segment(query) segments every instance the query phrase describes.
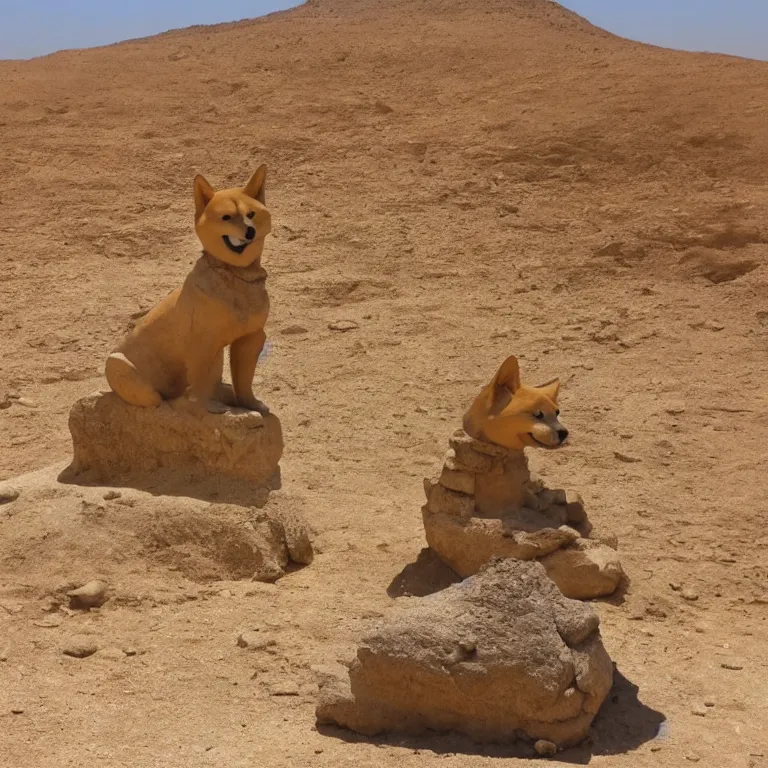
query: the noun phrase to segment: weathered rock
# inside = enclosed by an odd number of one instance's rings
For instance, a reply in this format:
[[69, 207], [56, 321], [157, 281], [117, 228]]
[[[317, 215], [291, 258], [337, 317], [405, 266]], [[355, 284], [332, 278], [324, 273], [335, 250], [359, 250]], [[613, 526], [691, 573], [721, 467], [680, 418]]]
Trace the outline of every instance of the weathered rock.
[[70, 607], [77, 609], [87, 609], [99, 607], [105, 603], [107, 599], [107, 592], [108, 586], [106, 582], [98, 580], [92, 580], [79, 588], [66, 593], [70, 599]]
[[560, 549], [542, 558], [541, 562], [550, 577], [566, 597], [578, 599], [589, 599], [612, 594], [621, 583], [623, 572], [616, 551], [606, 545], [586, 539], [577, 539], [569, 548]]
[[0, 484], [0, 505], [6, 504], [14, 501], [18, 498], [20, 494], [19, 490], [12, 486], [7, 484]]
[[430, 597], [401, 600], [388, 619], [364, 640], [349, 671], [349, 679], [328, 676], [321, 681], [321, 693], [316, 713], [319, 723], [334, 723], [367, 735], [388, 732], [458, 731], [481, 742], [509, 742], [521, 737], [547, 741], [561, 748], [581, 741], [612, 684], [613, 666], [600, 640], [598, 617], [589, 606], [563, 597], [538, 563], [507, 560], [493, 562], [479, 574]]
[[96, 643], [86, 638], [73, 638], [62, 647], [62, 654], [75, 658], [86, 658], [94, 654], [98, 651], [98, 647]]
[[255, 486], [268, 486], [276, 483], [283, 444], [280, 423], [276, 416], [230, 408], [222, 414], [211, 414], [184, 397], [163, 403], [156, 408], [144, 408], [128, 405], [115, 394], [109, 392], [92, 394], [76, 402], [70, 412], [69, 425], [73, 440], [74, 456], [72, 463], [61, 475], [60, 480], [94, 483], [102, 482], [114, 485], [117, 481], [148, 474], [165, 474], [173, 477], [179, 485], [196, 483], [207, 477], [242, 481]]
[[425, 487], [428, 502], [427, 507], [434, 513], [448, 518], [469, 519], [474, 511], [474, 499], [470, 496], [447, 489], [438, 483], [432, 483]]
[[427, 542], [440, 558], [462, 577], [473, 575], [494, 557], [507, 557], [522, 560], [531, 560], [548, 554], [575, 541], [579, 536], [575, 530], [567, 526], [541, 526], [537, 528], [529, 523], [531, 518], [540, 513], [524, 508], [519, 511], [519, 515], [511, 514], [502, 518], [461, 517], [433, 512], [430, 504], [422, 508], [423, 521]]
[[250, 650], [264, 650], [276, 645], [275, 639], [264, 633], [254, 630], [246, 630], [239, 635], [237, 639], [237, 647], [244, 648]]
[[[428, 545], [450, 568], [463, 577], [474, 574], [493, 557], [506, 557], [524, 560], [543, 558], [584, 539], [617, 550], [617, 538], [609, 533], [594, 533], [580, 496], [572, 491], [548, 488], [540, 477], [531, 476], [524, 452], [511, 450], [472, 438], [460, 429], [452, 435], [440, 477], [436, 480], [425, 480], [426, 506], [421, 510]], [[590, 544], [552, 561], [549, 565], [570, 594], [576, 594], [575, 582], [583, 579], [582, 598], [592, 598], [612, 592], [620, 581], [622, 574], [617, 555], [590, 548]], [[565, 572], [570, 566], [578, 571], [569, 578]]]
[[475, 477], [474, 473], [458, 469], [444, 465], [439, 481], [440, 485], [450, 490], [469, 495], [475, 494]]

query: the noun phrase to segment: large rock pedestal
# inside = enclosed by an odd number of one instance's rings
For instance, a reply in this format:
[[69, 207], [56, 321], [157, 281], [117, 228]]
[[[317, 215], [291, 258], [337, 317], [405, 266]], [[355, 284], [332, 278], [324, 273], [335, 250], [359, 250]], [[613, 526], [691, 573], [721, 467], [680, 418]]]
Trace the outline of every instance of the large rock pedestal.
[[424, 527], [428, 544], [446, 564], [464, 578], [476, 573], [495, 556], [527, 560], [540, 559], [548, 574], [567, 597], [586, 599], [613, 594], [622, 581], [623, 573], [616, 551], [616, 537], [596, 535], [589, 522], [580, 495], [570, 491], [546, 488], [541, 480], [531, 477], [524, 453], [473, 439], [460, 430], [450, 440], [451, 449], [447, 455], [439, 479], [425, 480], [426, 504], [422, 509]]
[[496, 561], [475, 576], [427, 598], [406, 598], [399, 602], [388, 619], [363, 641], [349, 670], [349, 679], [329, 677], [323, 682], [316, 716], [320, 724], [336, 724], [367, 735], [389, 732], [459, 731], [480, 742], [510, 742], [520, 738], [549, 740], [561, 748], [581, 741], [612, 684], [613, 667], [599, 637], [599, 616], [586, 604], [565, 598], [548, 577], [541, 563], [509, 560]]
[[208, 482], [221, 488], [223, 495], [234, 484], [255, 488], [279, 488], [279, 463], [283, 448], [282, 431], [278, 417], [232, 408], [221, 414], [211, 414], [185, 398], [162, 403], [158, 408], [144, 408], [128, 405], [112, 392], [98, 392], [77, 401], [71, 409], [69, 423], [74, 449], [73, 462], [59, 477], [64, 482], [117, 485], [122, 482], [130, 483], [140, 478], [166, 486], [170, 484], [179, 490]]

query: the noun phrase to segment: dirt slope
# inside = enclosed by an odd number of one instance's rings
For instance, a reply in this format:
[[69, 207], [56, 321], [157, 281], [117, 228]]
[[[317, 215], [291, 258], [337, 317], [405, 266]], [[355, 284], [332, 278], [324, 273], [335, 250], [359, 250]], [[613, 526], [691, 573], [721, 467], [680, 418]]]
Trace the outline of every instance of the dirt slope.
[[[592, 518], [618, 532], [631, 587], [622, 604], [600, 606], [606, 645], [625, 678], [595, 728], [595, 743], [565, 758], [601, 766], [768, 766], [768, 564], [766, 527], [768, 276], [768, 63], [668, 51], [619, 40], [547, 0], [314, 0], [299, 9], [252, 22], [185, 30], [101, 49], [63, 53], [29, 62], [0, 62], [0, 390], [28, 399], [0, 411], [0, 478], [66, 461], [70, 445], [65, 416], [73, 399], [104, 385], [102, 360], [135, 314], [178, 285], [196, 257], [190, 180], [200, 170], [215, 184], [238, 182], [260, 161], [269, 163], [268, 199], [277, 227], [268, 248], [272, 353], [260, 370], [257, 393], [281, 416], [286, 442], [280, 503], [302, 508], [318, 532], [319, 554], [313, 565], [272, 586], [193, 580], [128, 559], [111, 565], [109, 577], [119, 598], [87, 616], [42, 611], [67, 578], [88, 580], [95, 566], [80, 532], [44, 524], [57, 502], [35, 478], [14, 505], [0, 508], [0, 747], [13, 768], [196, 766], [496, 766], [506, 754], [450, 738], [421, 743], [356, 741], [314, 731], [313, 666], [348, 656], [358, 635], [387, 608], [387, 586], [424, 546], [419, 517], [423, 476], [435, 470], [465, 405], [508, 353], [518, 353], [527, 381], [563, 377], [562, 416], [573, 437], [568, 450], [531, 457], [535, 468], [584, 494]], [[104, 649], [88, 660], [61, 656], [66, 638], [85, 632]], [[255, 625], [276, 639], [268, 653], [236, 648], [237, 633]], [[343, 334], [327, 327], [335, 320], [353, 320], [359, 327]]]

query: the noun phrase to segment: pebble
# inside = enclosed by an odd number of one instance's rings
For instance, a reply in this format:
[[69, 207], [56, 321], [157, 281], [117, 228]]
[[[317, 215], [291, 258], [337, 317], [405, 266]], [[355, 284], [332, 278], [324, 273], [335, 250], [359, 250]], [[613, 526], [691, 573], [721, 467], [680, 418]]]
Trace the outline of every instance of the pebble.
[[697, 763], [700, 761], [700, 757], [697, 755], [693, 754], [689, 754], [685, 756], [685, 759], [691, 762]]
[[300, 325], [291, 325], [282, 329], [281, 333], [285, 335], [299, 335], [308, 333], [308, 329]]
[[557, 752], [557, 746], [552, 742], [542, 739], [536, 741], [534, 745], [534, 749], [538, 755], [545, 756], [554, 756]]
[[272, 685], [270, 688], [270, 696], [299, 696], [299, 687], [294, 681], [285, 681], [280, 683]]
[[107, 592], [108, 586], [106, 582], [98, 580], [94, 580], [89, 582], [77, 589], [67, 593], [70, 598], [70, 607], [77, 609], [87, 609], [99, 607], [105, 603], [107, 599]]
[[89, 657], [98, 651], [98, 646], [90, 640], [73, 640], [66, 644], [62, 649], [63, 654], [71, 657], [80, 659]]
[[17, 715], [23, 714], [24, 712], [25, 711], [23, 707], [12, 707], [10, 711], [11, 711], [12, 714]]
[[671, 415], [677, 415], [682, 413], [685, 411], [685, 407], [684, 403], [680, 402], [673, 402], [668, 404], [664, 407], [665, 412]]
[[710, 708], [715, 707], [716, 703], [714, 699], [712, 698], [711, 698], [704, 699], [704, 703], [705, 707], [709, 707]]
[[103, 499], [107, 501], [118, 499], [122, 496], [121, 492], [114, 490], [109, 490], [103, 494]]
[[16, 402], [20, 405], [25, 407], [34, 409], [38, 407], [37, 402], [31, 399], [24, 397], [20, 397]]
[[699, 599], [699, 594], [694, 590], [689, 588], [685, 588], [687, 589], [682, 590], [681, 595], [685, 600], [691, 601], [695, 601]]
[[641, 461], [641, 459], [637, 457], [626, 454], [618, 451], [614, 451], [614, 456], [619, 460], [626, 463], [637, 463]]
[[697, 716], [704, 717], [708, 714], [708, 710], [705, 706], [699, 705], [695, 705], [691, 710], [692, 714]]
[[16, 500], [19, 497], [20, 493], [15, 487], [8, 485], [0, 485], [0, 505], [12, 502]]
[[725, 325], [717, 321], [709, 319], [703, 323], [702, 327], [708, 330], [715, 331], [720, 331], [724, 329]]
[[328, 324], [328, 329], [336, 331], [341, 331], [343, 332], [359, 328], [359, 324], [357, 322], [349, 320], [338, 320]]
[[680, 591], [682, 588], [682, 584], [678, 582], [670, 582], [669, 584], [670, 588], [674, 591]]
[[736, 671], [743, 670], [743, 665], [735, 662], [721, 662], [721, 667], [728, 670], [732, 670]]
[[250, 650], [263, 650], [276, 645], [275, 639], [258, 631], [244, 631], [237, 637], [237, 647], [244, 648]]

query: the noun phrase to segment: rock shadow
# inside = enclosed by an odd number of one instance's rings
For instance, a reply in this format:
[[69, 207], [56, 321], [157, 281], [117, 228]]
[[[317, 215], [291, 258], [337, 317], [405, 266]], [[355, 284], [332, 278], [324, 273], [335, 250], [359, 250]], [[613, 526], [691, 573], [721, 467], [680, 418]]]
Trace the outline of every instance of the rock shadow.
[[438, 557], [434, 551], [427, 547], [421, 550], [415, 562], [408, 564], [393, 580], [387, 589], [387, 594], [393, 598], [408, 596], [423, 597], [433, 594], [461, 581], [461, 577], [457, 574]]

